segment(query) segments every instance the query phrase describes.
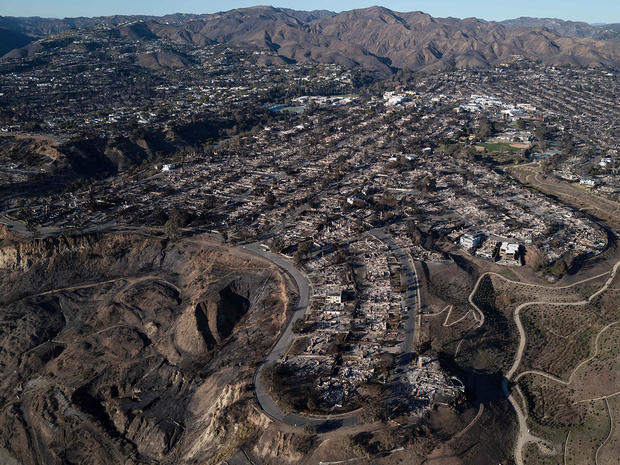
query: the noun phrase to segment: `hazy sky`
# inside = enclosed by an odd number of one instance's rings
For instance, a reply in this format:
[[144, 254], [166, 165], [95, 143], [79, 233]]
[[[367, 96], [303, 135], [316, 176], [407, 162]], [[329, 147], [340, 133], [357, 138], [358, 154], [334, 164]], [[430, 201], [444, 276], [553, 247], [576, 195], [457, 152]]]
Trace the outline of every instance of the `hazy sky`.
[[490, 20], [499, 20], [523, 16], [550, 17], [591, 22], [620, 22], [620, 0], [518, 0], [514, 1], [498, 0], [382, 0], [368, 1], [358, 0], [261, 0], [77, 0], [0, 0], [0, 15], [13, 16], [71, 17], [122, 14], [140, 14], [159, 15], [178, 12], [189, 13], [209, 13], [262, 4], [268, 4], [302, 10], [323, 9], [338, 11], [367, 7], [378, 4], [397, 11], [423, 11], [439, 17], [452, 16], [463, 18], [473, 16]]

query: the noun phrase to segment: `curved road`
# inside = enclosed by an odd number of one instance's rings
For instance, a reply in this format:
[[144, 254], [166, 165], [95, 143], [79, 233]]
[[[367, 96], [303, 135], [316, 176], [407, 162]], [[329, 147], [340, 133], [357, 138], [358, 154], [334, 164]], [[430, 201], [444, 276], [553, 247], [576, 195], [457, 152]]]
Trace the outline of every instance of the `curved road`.
[[[297, 413], [283, 412], [268, 393], [261, 375], [265, 366], [275, 363], [283, 357], [294, 338], [292, 328], [294, 323], [304, 318], [308, 308], [310, 289], [309, 281], [291, 262], [278, 255], [268, 251], [258, 243], [250, 243], [242, 247], [250, 252], [270, 261], [288, 273], [295, 281], [299, 291], [299, 299], [296, 307], [286, 327], [267, 357], [259, 367], [255, 375], [255, 392], [257, 400], [262, 409], [272, 418], [294, 427], [302, 427], [306, 425], [316, 426], [318, 430], [332, 431], [336, 429], [357, 426], [360, 422], [359, 411], [336, 415], [317, 416], [303, 415]], [[398, 366], [404, 369], [410, 362], [412, 357], [408, 356], [414, 349], [416, 322], [420, 303], [419, 296], [419, 285], [415, 267], [409, 256], [389, 237], [383, 229], [375, 229], [368, 232], [385, 243], [399, 261], [401, 266], [401, 279], [407, 290], [402, 299], [402, 305], [408, 317], [405, 323], [403, 338], [400, 348], [401, 357], [399, 357]]]
[[[544, 179], [539, 162], [534, 162], [526, 165], [517, 165], [507, 169], [508, 172], [515, 171], [520, 172], [524, 178], [523, 182], [529, 184], [534, 187], [540, 188], [544, 192], [545, 188], [552, 194], [561, 198], [561, 196], [567, 197], [576, 209], [588, 212], [595, 211], [612, 224], [619, 225], [617, 213], [620, 211], [620, 205], [619, 203], [591, 192], [584, 191], [570, 183], [556, 179], [553, 175]], [[515, 177], [519, 178], [518, 173]]]
[[293, 340], [294, 335], [292, 329], [294, 323], [304, 318], [308, 307], [310, 288], [307, 278], [289, 261], [278, 255], [265, 250], [257, 243], [243, 245], [243, 248], [270, 261], [288, 273], [295, 280], [299, 293], [299, 299], [296, 307], [287, 325], [274, 346], [255, 374], [255, 392], [259, 406], [271, 417], [288, 425], [296, 427], [302, 427], [306, 425], [316, 426], [320, 429], [331, 430], [339, 428], [355, 426], [359, 423], [358, 412], [352, 412], [347, 414], [330, 416], [319, 416], [315, 417], [292, 413], [283, 412], [268, 393], [261, 375], [265, 366], [276, 362], [282, 357]]

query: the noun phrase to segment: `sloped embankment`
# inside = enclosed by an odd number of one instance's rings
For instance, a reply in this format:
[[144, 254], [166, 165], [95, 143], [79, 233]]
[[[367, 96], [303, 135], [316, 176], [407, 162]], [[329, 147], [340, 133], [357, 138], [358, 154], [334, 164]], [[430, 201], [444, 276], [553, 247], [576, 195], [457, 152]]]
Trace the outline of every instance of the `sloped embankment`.
[[0, 458], [26, 464], [94, 463], [188, 463], [213, 457], [234, 438], [240, 417], [248, 422], [252, 392], [249, 388], [256, 363], [263, 359], [284, 323], [290, 296], [285, 278], [271, 265], [234, 250], [194, 240], [171, 244], [165, 239], [128, 234], [104, 234], [39, 240], [0, 247], [0, 372]]

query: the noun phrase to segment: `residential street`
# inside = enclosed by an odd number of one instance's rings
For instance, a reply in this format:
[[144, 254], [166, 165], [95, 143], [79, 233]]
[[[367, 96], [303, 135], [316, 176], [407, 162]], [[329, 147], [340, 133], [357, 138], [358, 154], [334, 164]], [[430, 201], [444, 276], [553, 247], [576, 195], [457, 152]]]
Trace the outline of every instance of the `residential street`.
[[404, 336], [400, 348], [400, 356], [398, 360], [398, 366], [401, 368], [407, 366], [411, 360], [411, 353], [415, 348], [415, 341], [416, 327], [419, 311], [419, 283], [415, 267], [407, 253], [401, 249], [385, 231], [386, 230], [377, 228], [369, 232], [386, 244], [399, 262], [401, 267], [401, 282], [406, 287], [406, 291], [403, 297], [402, 304], [405, 317], [404, 332]]
[[346, 427], [356, 426], [359, 422], [358, 414], [354, 413], [330, 417], [315, 417], [283, 412], [277, 405], [268, 393], [261, 375], [263, 368], [268, 364], [273, 363], [281, 358], [293, 340], [292, 326], [297, 321], [304, 318], [308, 306], [310, 287], [308, 280], [291, 262], [278, 255], [265, 250], [257, 243], [252, 243], [243, 246], [243, 248], [268, 260], [287, 272], [295, 280], [299, 293], [299, 300], [292, 316], [277, 342], [255, 375], [255, 391], [258, 402], [265, 412], [274, 419], [295, 427], [302, 427], [306, 425], [312, 425], [326, 431]]
[[[359, 423], [359, 412], [339, 415], [320, 417], [314, 417], [292, 413], [283, 412], [269, 394], [261, 376], [263, 368], [268, 364], [277, 362], [284, 354], [294, 339], [292, 328], [295, 322], [304, 318], [308, 307], [310, 292], [310, 285], [307, 279], [292, 263], [281, 256], [265, 250], [259, 243], [251, 243], [243, 246], [243, 248], [268, 260], [287, 272], [295, 280], [299, 293], [299, 301], [292, 316], [277, 342], [255, 375], [255, 391], [258, 402], [265, 412], [274, 419], [295, 427], [302, 427], [306, 425], [314, 425], [320, 430], [328, 431], [341, 428], [354, 426]], [[405, 315], [405, 322], [399, 356], [397, 362], [399, 368], [405, 368], [412, 360], [411, 354], [415, 348], [415, 338], [419, 304], [419, 284], [415, 267], [408, 254], [399, 247], [383, 229], [375, 229], [369, 232], [385, 243], [394, 254], [401, 266], [401, 278], [406, 290], [401, 304]]]

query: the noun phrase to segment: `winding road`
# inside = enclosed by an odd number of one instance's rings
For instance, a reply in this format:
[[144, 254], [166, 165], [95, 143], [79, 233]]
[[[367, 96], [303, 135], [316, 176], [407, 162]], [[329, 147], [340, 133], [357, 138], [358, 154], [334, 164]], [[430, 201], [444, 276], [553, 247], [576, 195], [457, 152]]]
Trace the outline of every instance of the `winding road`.
[[[269, 394], [261, 375], [265, 366], [274, 363], [282, 357], [294, 339], [292, 328], [295, 323], [304, 318], [307, 311], [310, 293], [310, 285], [308, 279], [288, 260], [279, 255], [272, 253], [258, 242], [242, 245], [244, 250], [268, 260], [289, 274], [295, 282], [299, 293], [299, 299], [295, 309], [286, 326], [268, 355], [255, 373], [255, 394], [260, 407], [272, 418], [294, 427], [302, 427], [308, 425], [320, 427], [330, 430], [355, 426], [360, 423], [360, 410], [338, 415], [314, 416], [282, 411]], [[414, 266], [405, 253], [380, 229], [376, 229], [371, 232], [376, 235], [392, 249], [399, 260], [403, 271], [403, 283], [407, 286], [408, 294], [402, 302], [405, 309], [415, 309], [419, 301], [411, 291], [413, 283], [417, 291], [417, 277]], [[83, 233], [126, 232], [142, 232], [145, 228], [121, 225], [112, 222], [83, 229]], [[407, 320], [404, 337], [401, 346], [401, 353], [411, 352], [414, 342], [416, 309], [413, 314]], [[0, 218], [0, 222], [8, 226], [10, 230], [27, 238], [31, 233], [23, 222], [4, 214]], [[65, 228], [56, 227], [38, 227], [37, 232], [40, 238], [61, 235]], [[66, 290], [90, 287], [91, 283], [67, 288]], [[44, 292], [47, 293], [59, 292], [57, 290]], [[400, 360], [406, 360], [405, 356]]]
[[[356, 426], [360, 423], [360, 411], [340, 415], [326, 416], [314, 416], [282, 411], [269, 394], [261, 375], [266, 366], [276, 362], [283, 357], [294, 338], [292, 328], [296, 321], [304, 319], [308, 308], [311, 287], [307, 277], [294, 266], [292, 262], [279, 255], [270, 252], [258, 243], [251, 243], [243, 246], [244, 250], [268, 260], [290, 275], [295, 282], [299, 293], [299, 300], [286, 326], [266, 358], [256, 371], [255, 378], [255, 395], [260, 406], [267, 415], [276, 420], [293, 427], [314, 426], [318, 429], [324, 427], [326, 431]], [[412, 352], [415, 348], [416, 326], [420, 305], [419, 284], [415, 266], [409, 255], [397, 245], [384, 229], [378, 228], [367, 232], [383, 242], [395, 256], [401, 267], [401, 282], [407, 289], [401, 300], [406, 316], [403, 338], [400, 347], [399, 367], [408, 365], [410, 358], [401, 356]], [[522, 451], [527, 443], [535, 442], [544, 443], [542, 439], [530, 434], [527, 425], [527, 419], [513, 395], [508, 388], [509, 382], [515, 375], [520, 365], [527, 341], [527, 336], [522, 325], [519, 314], [522, 309], [528, 306], [540, 304], [561, 306], [566, 305], [585, 305], [609, 288], [620, 266], [620, 260], [612, 268], [609, 278], [601, 288], [585, 300], [576, 302], [553, 302], [541, 301], [527, 302], [518, 306], [514, 313], [514, 319], [519, 332], [519, 344], [513, 364], [505, 376], [503, 387], [506, 394], [517, 415], [519, 430], [514, 452], [514, 458], [517, 465], [523, 465]], [[529, 371], [518, 374], [515, 381], [526, 374], [537, 374], [563, 384], [570, 384], [574, 373], [597, 354], [599, 337], [607, 328], [619, 322], [613, 322], [604, 327], [598, 334], [595, 341], [595, 354], [582, 362], [576, 367], [567, 382], [547, 373], [536, 371]], [[494, 274], [505, 280], [527, 286], [546, 287], [537, 285], [512, 281], [494, 273], [485, 273], [479, 277], [469, 297], [469, 301], [479, 316], [475, 317], [479, 327], [484, 324], [485, 316], [481, 309], [474, 303], [473, 299], [481, 281], [488, 274]], [[15, 230], [25, 233], [25, 228], [23, 224], [4, 216], [0, 221]], [[102, 232], [114, 229], [118, 230], [119, 225], [103, 225], [90, 232]], [[60, 234], [60, 230], [49, 229], [38, 230], [45, 236]], [[580, 281], [567, 287], [598, 278], [606, 274], [600, 275]], [[452, 308], [450, 308], [444, 324], [448, 322]], [[87, 287], [93, 284], [85, 284], [73, 288]], [[122, 228], [122, 230], [130, 230], [134, 228]], [[601, 447], [608, 441], [606, 438]]]
[[[273, 364], [283, 357], [294, 339], [292, 328], [296, 322], [305, 318], [308, 307], [311, 286], [306, 276], [296, 268], [292, 262], [277, 254], [272, 253], [259, 243], [251, 243], [243, 246], [244, 249], [271, 262], [286, 272], [295, 280], [299, 293], [299, 299], [295, 309], [286, 326], [267, 357], [259, 367], [255, 375], [255, 394], [258, 402], [264, 412], [274, 419], [293, 427], [314, 426], [319, 430], [331, 431], [342, 428], [353, 427], [360, 423], [360, 410], [337, 415], [313, 416], [290, 412], [285, 412], [278, 406], [269, 393], [262, 376], [263, 371], [266, 366]], [[410, 354], [415, 348], [416, 322], [420, 303], [418, 277], [413, 262], [406, 252], [401, 249], [383, 229], [374, 229], [368, 232], [384, 243], [396, 257], [401, 267], [401, 282], [405, 285], [407, 290], [401, 302], [407, 316], [403, 333], [403, 339], [400, 346], [400, 356], [398, 360], [398, 367], [406, 367], [410, 362], [411, 357], [403, 355]]]
[[286, 326], [270, 352], [258, 369], [255, 375], [255, 394], [258, 402], [262, 409], [272, 418], [293, 427], [302, 427], [308, 425], [331, 430], [344, 427], [351, 427], [359, 424], [359, 412], [352, 412], [347, 414], [328, 416], [312, 416], [289, 412], [283, 412], [269, 394], [262, 376], [263, 369], [268, 365], [275, 363], [284, 355], [294, 338], [292, 328], [295, 322], [304, 319], [308, 307], [310, 292], [310, 285], [308, 279], [288, 260], [267, 250], [258, 243], [251, 243], [243, 246], [244, 249], [271, 262], [289, 274], [294, 280], [298, 288], [299, 298], [295, 309]]
[[521, 174], [524, 182], [543, 191], [547, 191], [560, 198], [567, 198], [569, 203], [581, 211], [590, 212], [613, 225], [620, 226], [619, 217], [620, 207], [619, 203], [599, 195], [591, 191], [584, 190], [571, 183], [560, 180], [551, 175], [547, 176], [543, 174], [540, 162], [533, 162], [527, 164], [517, 165], [506, 170], [510, 172], [514, 171], [517, 177]]

